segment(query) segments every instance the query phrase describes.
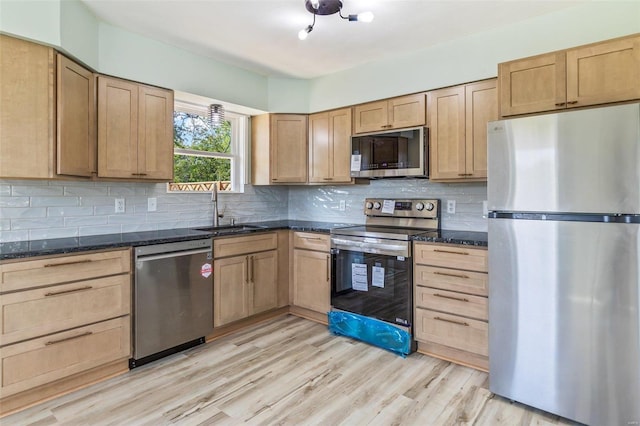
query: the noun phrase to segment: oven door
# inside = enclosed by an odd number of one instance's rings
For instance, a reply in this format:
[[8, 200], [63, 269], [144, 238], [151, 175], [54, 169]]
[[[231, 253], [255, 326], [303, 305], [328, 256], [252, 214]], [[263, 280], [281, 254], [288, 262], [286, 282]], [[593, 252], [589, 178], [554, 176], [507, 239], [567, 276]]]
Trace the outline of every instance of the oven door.
[[332, 252], [332, 283], [331, 302], [334, 309], [355, 313], [411, 328], [413, 303], [411, 286], [412, 280], [412, 265], [411, 258], [407, 256], [397, 256], [334, 248]]

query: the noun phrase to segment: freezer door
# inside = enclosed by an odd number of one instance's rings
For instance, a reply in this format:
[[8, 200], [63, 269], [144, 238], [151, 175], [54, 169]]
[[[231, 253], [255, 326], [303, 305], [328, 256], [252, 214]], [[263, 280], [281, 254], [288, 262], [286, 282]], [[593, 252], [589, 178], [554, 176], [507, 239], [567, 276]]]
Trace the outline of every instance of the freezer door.
[[638, 273], [640, 224], [598, 223], [489, 219], [489, 268], [490, 286], [489, 305], [490, 391], [506, 397], [584, 423], [594, 425], [618, 425], [637, 424], [640, 420], [640, 344], [639, 277]]
[[620, 213], [629, 214], [640, 213], [640, 104], [624, 105], [491, 122], [488, 127], [488, 208], [492, 211], [520, 211], [586, 213]]

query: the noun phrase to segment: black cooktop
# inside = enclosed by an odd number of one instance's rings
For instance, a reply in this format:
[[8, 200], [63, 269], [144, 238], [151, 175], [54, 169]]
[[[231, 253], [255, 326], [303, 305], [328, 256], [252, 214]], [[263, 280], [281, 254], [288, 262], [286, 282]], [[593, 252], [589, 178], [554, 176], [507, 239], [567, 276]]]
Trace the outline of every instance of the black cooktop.
[[361, 225], [339, 228], [333, 228], [330, 232], [334, 235], [339, 235], [354, 236], [374, 238], [382, 238], [400, 240], [409, 240], [416, 236], [427, 236], [429, 235], [438, 236], [438, 230], [401, 227], [397, 227], [374, 225]]

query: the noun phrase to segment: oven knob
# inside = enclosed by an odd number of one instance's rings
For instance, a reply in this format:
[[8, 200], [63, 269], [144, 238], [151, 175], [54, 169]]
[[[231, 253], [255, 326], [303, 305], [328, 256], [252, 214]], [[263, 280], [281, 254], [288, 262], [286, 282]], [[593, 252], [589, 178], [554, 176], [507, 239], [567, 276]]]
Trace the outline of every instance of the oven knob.
[[426, 204], [426, 208], [428, 211], [432, 211], [434, 208], [435, 207], [433, 203], [428, 203]]
[[423, 210], [425, 206], [424, 205], [422, 202], [418, 202], [415, 207], [417, 209], [415, 210], [421, 211]]
[[375, 203], [374, 201], [373, 208], [377, 210], [381, 208], [381, 203], [376, 201]]
[[369, 210], [373, 207], [373, 203], [369, 202], [367, 202], [366, 205], [366, 209]]

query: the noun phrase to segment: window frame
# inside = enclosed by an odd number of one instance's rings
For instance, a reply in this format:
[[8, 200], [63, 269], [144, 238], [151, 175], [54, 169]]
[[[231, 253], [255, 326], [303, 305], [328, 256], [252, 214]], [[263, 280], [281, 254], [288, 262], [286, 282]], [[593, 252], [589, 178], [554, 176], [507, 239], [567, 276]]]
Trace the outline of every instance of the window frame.
[[[231, 189], [222, 192], [225, 193], [243, 193], [246, 180], [246, 173], [248, 169], [248, 163], [247, 159], [249, 130], [249, 116], [239, 113], [231, 111], [225, 111], [225, 120], [229, 121], [231, 125], [230, 153], [220, 153], [179, 148], [174, 147], [174, 155], [190, 155], [204, 157], [229, 159], [231, 171], [230, 173], [231, 183]], [[208, 112], [208, 105], [196, 104], [188, 102], [176, 100], [174, 103], [174, 111], [198, 115], [206, 119]], [[210, 185], [207, 189], [191, 190], [170, 190], [170, 182], [167, 185], [167, 193], [196, 193], [209, 192]]]

